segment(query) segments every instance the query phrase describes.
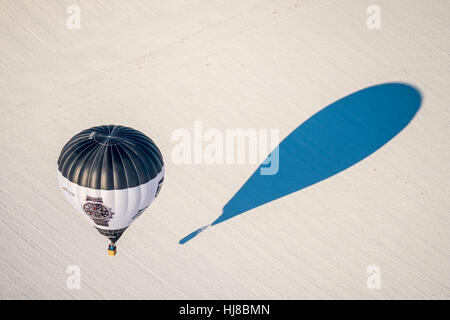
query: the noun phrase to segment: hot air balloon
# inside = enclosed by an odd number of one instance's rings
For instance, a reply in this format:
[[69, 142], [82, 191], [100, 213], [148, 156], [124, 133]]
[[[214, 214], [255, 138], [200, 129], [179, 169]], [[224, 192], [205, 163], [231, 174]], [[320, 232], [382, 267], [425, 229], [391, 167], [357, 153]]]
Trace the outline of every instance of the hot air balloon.
[[108, 251], [111, 256], [116, 254], [116, 243], [123, 233], [153, 201], [157, 196], [164, 180], [164, 166], [162, 154], [153, 141], [141, 132], [128, 127], [117, 125], [102, 125], [85, 130], [72, 137], [63, 148], [57, 162], [57, 174], [59, 186], [65, 197], [75, 209], [85, 216], [94, 227], [111, 241]]

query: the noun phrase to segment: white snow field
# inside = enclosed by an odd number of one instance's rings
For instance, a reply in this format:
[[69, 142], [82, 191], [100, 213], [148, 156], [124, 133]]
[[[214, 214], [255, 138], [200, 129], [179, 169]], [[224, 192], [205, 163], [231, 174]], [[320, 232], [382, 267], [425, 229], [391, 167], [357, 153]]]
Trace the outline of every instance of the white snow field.
[[[244, 0], [162, 1], [138, 0], [0, 0], [0, 299], [450, 299], [450, 0]], [[363, 88], [389, 82], [403, 82], [417, 87], [422, 95], [422, 106], [413, 120], [392, 140], [364, 160], [330, 178], [215, 225], [182, 245], [178, 241], [198, 228], [216, 220], [225, 205], [259, 165], [255, 164], [177, 164], [171, 159], [173, 131], [182, 127], [192, 131], [194, 121], [202, 121], [204, 128], [230, 129], [237, 128], [279, 128], [281, 139], [325, 106]], [[67, 203], [57, 186], [56, 163], [62, 147], [77, 132], [101, 124], [120, 124], [136, 128], [151, 137], [163, 152], [167, 176], [158, 199], [120, 238], [117, 257], [107, 256], [107, 240]], [[69, 29], [66, 22], [74, 12], [66, 9], [72, 5], [80, 7], [80, 29]], [[370, 5], [380, 9], [380, 29], [369, 29]], [[72, 264], [80, 268], [80, 289], [69, 285]], [[379, 269], [377, 289], [367, 285], [371, 266]]]

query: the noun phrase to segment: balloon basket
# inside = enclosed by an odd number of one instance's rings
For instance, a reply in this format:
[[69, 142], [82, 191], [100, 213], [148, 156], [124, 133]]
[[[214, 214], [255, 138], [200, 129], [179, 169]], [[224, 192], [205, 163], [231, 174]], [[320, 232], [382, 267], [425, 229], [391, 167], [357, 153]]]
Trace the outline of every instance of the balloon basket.
[[109, 246], [108, 249], [108, 255], [111, 256], [115, 256], [116, 254], [116, 246], [113, 247], [115, 248], [111, 248], [111, 246]]

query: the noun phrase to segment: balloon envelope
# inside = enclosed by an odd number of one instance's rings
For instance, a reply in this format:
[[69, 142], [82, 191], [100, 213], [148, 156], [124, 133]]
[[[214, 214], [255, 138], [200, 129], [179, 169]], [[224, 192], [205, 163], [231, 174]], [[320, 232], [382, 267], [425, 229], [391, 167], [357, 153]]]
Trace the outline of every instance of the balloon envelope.
[[149, 206], [158, 194], [164, 179], [164, 165], [161, 153], [153, 141], [142, 133], [132, 128], [115, 125], [103, 125], [84, 130], [71, 138], [63, 148], [57, 163], [57, 173], [59, 185], [66, 198], [76, 210], [83, 214], [98, 231], [114, 242], [118, 240], [127, 227]]

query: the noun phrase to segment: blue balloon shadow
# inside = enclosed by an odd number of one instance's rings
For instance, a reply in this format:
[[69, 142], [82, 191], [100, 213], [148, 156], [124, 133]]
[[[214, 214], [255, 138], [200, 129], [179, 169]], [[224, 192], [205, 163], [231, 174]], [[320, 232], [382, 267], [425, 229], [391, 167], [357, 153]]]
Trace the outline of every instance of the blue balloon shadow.
[[399, 133], [413, 118], [421, 106], [421, 95], [418, 90], [409, 85], [400, 83], [386, 83], [361, 90], [347, 96], [322, 109], [300, 125], [283, 140], [276, 149], [270, 155], [279, 154], [279, 171], [273, 175], [262, 175], [261, 170], [274, 165], [276, 158], [269, 156], [226, 204], [221, 215], [209, 225], [198, 229], [179, 241], [180, 244], [184, 244], [208, 227], [220, 223], [247, 211], [305, 188], [330, 177], [350, 167], [368, 156], [380, 148]]

